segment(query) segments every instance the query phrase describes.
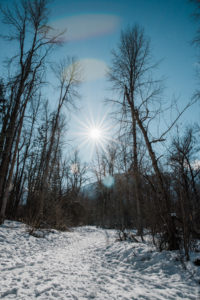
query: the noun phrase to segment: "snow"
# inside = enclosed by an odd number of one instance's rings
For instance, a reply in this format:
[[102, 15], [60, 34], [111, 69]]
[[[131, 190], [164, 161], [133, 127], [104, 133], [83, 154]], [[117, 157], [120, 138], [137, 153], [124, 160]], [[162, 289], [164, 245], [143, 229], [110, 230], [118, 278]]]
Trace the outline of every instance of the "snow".
[[[175, 299], [200, 299], [200, 286], [198, 282], [200, 278], [200, 267], [195, 266], [192, 262], [185, 263], [187, 270], [183, 269], [183, 264], [178, 260], [179, 252], [157, 252], [149, 242], [141, 243], [120, 242], [116, 240], [116, 230], [105, 230], [90, 226], [75, 228], [70, 232], [59, 232], [54, 230], [44, 233], [38, 232], [40, 238], [29, 235], [26, 225], [18, 222], [6, 221], [0, 228], [0, 299], [18, 299], [22, 300], [35, 299], [76, 299], [80, 300], [87, 299], [114, 299], [118, 300], [143, 299], [158, 300]], [[192, 257], [200, 257], [199, 252]]]

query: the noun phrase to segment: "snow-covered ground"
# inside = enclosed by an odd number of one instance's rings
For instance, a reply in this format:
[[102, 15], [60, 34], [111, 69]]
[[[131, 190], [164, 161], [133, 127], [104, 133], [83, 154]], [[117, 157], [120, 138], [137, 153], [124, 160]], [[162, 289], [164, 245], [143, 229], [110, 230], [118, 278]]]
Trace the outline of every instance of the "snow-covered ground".
[[178, 252], [157, 252], [147, 243], [116, 242], [116, 232], [112, 230], [105, 230], [93, 227], [79, 227], [70, 232], [60, 232], [54, 231], [42, 238], [38, 238], [28, 235], [26, 226], [22, 223], [6, 221], [4, 225], [0, 226], [0, 299], [18, 299], [22, 300], [37, 299], [80, 299], [117, 299], [148, 299], [152, 300], [161, 299], [196, 299], [200, 300], [200, 285], [196, 282], [200, 279], [199, 269], [191, 261], [187, 265], [189, 272], [184, 270], [182, 264], [177, 260]]

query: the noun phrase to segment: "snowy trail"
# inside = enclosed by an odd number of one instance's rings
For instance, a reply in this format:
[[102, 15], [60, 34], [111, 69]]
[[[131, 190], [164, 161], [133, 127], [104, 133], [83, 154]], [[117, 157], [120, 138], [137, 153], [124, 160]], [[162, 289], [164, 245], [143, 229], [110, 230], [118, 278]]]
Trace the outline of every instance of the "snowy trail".
[[18, 299], [22, 300], [37, 299], [76, 299], [80, 300], [85, 299], [122, 299], [126, 300], [135, 299], [146, 299], [151, 300], [164, 299], [200, 299], [198, 287], [194, 281], [184, 274], [181, 268], [180, 263], [176, 262], [175, 257], [170, 253], [159, 253], [152, 251], [151, 247], [145, 244], [137, 244], [114, 242], [116, 238], [114, 231], [109, 230], [107, 231], [91, 227], [84, 227], [75, 229], [74, 232], [66, 233], [51, 233], [44, 238], [36, 238], [30, 235], [26, 232], [25, 225], [15, 222], [8, 222], [0, 228], [0, 299]]

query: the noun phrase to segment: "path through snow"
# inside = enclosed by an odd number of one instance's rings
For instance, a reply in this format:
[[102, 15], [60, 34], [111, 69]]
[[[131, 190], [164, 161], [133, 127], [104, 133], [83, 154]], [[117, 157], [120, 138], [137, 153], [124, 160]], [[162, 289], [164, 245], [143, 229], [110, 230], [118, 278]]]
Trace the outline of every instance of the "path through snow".
[[159, 253], [147, 244], [140, 244], [124, 242], [115, 242], [116, 237], [114, 230], [104, 230], [93, 227], [88, 227], [76, 228], [73, 232], [61, 233], [55, 231], [49, 234], [44, 238], [35, 238], [27, 233], [25, 225], [17, 222], [7, 221], [0, 229], [0, 299], [17, 299], [21, 300], [38, 299], [43, 299], [47, 300], [56, 299], [75, 299], [79, 300], [88, 299], [114, 299], [118, 300], [143, 299], [150, 300], [165, 299], [189, 299], [200, 300], [199, 286], [190, 275], [184, 272], [180, 263], [176, 261], [177, 254], [166, 252]]

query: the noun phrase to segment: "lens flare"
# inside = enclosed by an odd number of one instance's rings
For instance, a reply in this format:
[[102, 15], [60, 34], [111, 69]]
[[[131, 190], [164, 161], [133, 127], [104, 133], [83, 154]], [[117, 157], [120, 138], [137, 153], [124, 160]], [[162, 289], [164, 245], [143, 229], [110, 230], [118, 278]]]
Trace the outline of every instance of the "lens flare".
[[91, 58], [84, 58], [79, 60], [79, 63], [81, 67], [82, 73], [83, 81], [93, 81], [97, 79], [100, 79], [105, 77], [108, 71], [108, 67], [104, 61], [102, 60]]
[[103, 181], [103, 185], [108, 188], [110, 188], [114, 185], [115, 181], [113, 176], [109, 175], [105, 177], [104, 177]]
[[79, 60], [78, 60], [67, 66], [67, 68], [63, 70], [62, 75], [62, 79], [70, 78], [71, 75], [74, 71], [74, 73], [79, 81], [82, 82], [94, 81], [100, 79], [105, 78], [109, 70], [109, 69], [105, 62], [102, 60], [91, 58], [84, 58]]
[[83, 40], [104, 35], [109, 34], [115, 31], [119, 27], [121, 20], [119, 16], [110, 14], [77, 14], [79, 15], [68, 16], [52, 21], [50, 24], [51, 27], [56, 29], [59, 32], [64, 32], [63, 41], [70, 41]]

